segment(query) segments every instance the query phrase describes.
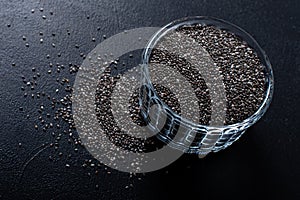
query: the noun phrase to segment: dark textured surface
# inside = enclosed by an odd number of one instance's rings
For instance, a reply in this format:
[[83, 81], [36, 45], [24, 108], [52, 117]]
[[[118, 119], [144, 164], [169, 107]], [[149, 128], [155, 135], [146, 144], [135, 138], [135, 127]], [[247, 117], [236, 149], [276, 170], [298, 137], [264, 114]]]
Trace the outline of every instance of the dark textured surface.
[[[300, 68], [299, 43], [300, 34], [299, 1], [247, 1], [239, 2], [234, 0], [186, 1], [76, 1], [72, 3], [63, 1], [40, 2], [14, 1], [0, 1], [0, 75], [1, 79], [0, 86], [1, 117], [0, 128], [0, 199], [168, 199], [185, 195], [186, 199], [196, 195], [198, 199], [230, 198], [253, 199], [262, 195], [270, 199], [299, 199], [300, 166], [299, 151], [300, 110], [299, 101]], [[240, 26], [252, 34], [269, 56], [274, 70], [275, 80], [274, 98], [270, 108], [266, 114], [258, 123], [248, 130], [242, 138], [228, 149], [200, 160], [196, 156], [186, 155], [164, 169], [144, 175], [138, 175], [143, 179], [131, 178], [126, 174], [112, 170], [111, 175], [101, 166], [98, 175], [94, 175], [94, 171], [91, 167], [83, 168], [81, 166], [85, 159], [93, 159], [82, 147], [77, 154], [73, 153], [73, 146], [63, 138], [60, 143], [60, 149], [64, 154], [53, 161], [49, 160], [49, 155], [57, 156], [53, 149], [41, 145], [52, 141], [50, 134], [35, 130], [34, 125], [38, 106], [43, 100], [35, 101], [23, 98], [21, 74], [31, 79], [32, 75], [31, 67], [36, 67], [42, 75], [43, 81], [39, 81], [35, 89], [55, 94], [55, 77], [47, 75], [49, 61], [66, 65], [70, 62], [79, 64], [83, 61], [79, 53], [88, 53], [101, 41], [104, 34], [108, 37], [126, 29], [147, 26], [161, 26], [175, 19], [195, 15], [206, 15], [221, 18]], [[41, 30], [44, 34], [43, 45], [39, 42]], [[60, 72], [63, 76], [68, 76], [72, 81], [74, 77], [65, 72]], [[27, 41], [22, 41], [23, 34], [27, 37]], [[57, 45], [54, 49], [50, 46], [53, 42]], [[65, 167], [66, 162], [70, 163], [70, 168]], [[21, 105], [25, 111], [18, 111]], [[71, 158], [66, 157], [69, 153], [73, 154]], [[40, 6], [44, 8], [43, 12], [39, 11]], [[51, 55], [50, 59], [45, 58], [47, 54]], [[91, 41], [94, 36], [97, 42]], [[27, 114], [33, 117], [26, 119]], [[132, 183], [133, 187], [125, 188]], [[33, 14], [30, 9], [36, 9]], [[29, 47], [24, 46], [28, 41]], [[64, 96], [62, 92], [57, 96]], [[80, 48], [75, 48], [76, 43]], [[61, 57], [56, 56], [61, 52]], [[57, 34], [53, 38], [52, 33]], [[45, 15], [46, 19], [41, 18]]]

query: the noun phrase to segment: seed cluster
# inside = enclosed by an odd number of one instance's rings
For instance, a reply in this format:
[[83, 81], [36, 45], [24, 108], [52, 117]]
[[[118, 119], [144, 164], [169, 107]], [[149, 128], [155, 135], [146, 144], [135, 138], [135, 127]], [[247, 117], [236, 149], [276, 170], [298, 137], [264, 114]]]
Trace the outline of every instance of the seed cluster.
[[[112, 93], [117, 82], [120, 78], [121, 74], [113, 74], [112, 70], [119, 70], [124, 63], [121, 64], [119, 60], [117, 61], [113, 61], [111, 66], [107, 68], [99, 79], [95, 98], [96, 110], [98, 121], [100, 125], [112, 143], [116, 145], [132, 152], [150, 152], [156, 149], [158, 149], [164, 146], [164, 144], [154, 136], [146, 139], [138, 138], [131, 136], [126, 133], [123, 133], [117, 124], [112, 113], [111, 100]], [[140, 115], [139, 108], [139, 88], [137, 88], [132, 94], [130, 99], [128, 99], [128, 109], [131, 118], [134, 123], [140, 126], [146, 126], [147, 124]], [[180, 112], [180, 108], [179, 103], [176, 98], [174, 94], [167, 88], [163, 86], [159, 85], [154, 85], [157, 92], [161, 95], [162, 99], [166, 101], [169, 106], [172, 106]], [[131, 58], [134, 56], [130, 53], [129, 58]]]
[[[262, 103], [265, 95], [265, 79], [264, 68], [254, 49], [252, 48], [244, 41], [236, 35], [226, 30], [222, 30], [213, 26], [203, 25], [195, 24], [197, 25], [183, 26], [175, 30], [177, 34], [185, 34], [203, 47], [207, 51], [218, 68], [224, 83], [226, 95], [226, 115], [225, 124], [234, 124], [246, 119], [256, 112]], [[210, 93], [214, 91], [208, 91], [205, 81], [203, 78], [184, 57], [183, 55], [175, 55], [171, 53], [173, 48], [180, 46], [183, 42], [180, 36], [176, 38], [176, 34], [167, 34], [162, 40], [158, 42], [157, 46], [162, 46], [167, 45], [171, 37], [174, 42], [174, 37], [177, 42], [167, 47], [168, 51], [164, 51], [160, 49], [153, 49], [150, 59], [150, 64], [158, 63], [167, 65], [178, 71], [191, 83], [199, 102], [200, 119], [198, 123], [208, 125], [211, 114], [211, 102]], [[190, 54], [194, 54], [200, 49], [190, 48]], [[175, 108], [173, 111], [177, 112]]]

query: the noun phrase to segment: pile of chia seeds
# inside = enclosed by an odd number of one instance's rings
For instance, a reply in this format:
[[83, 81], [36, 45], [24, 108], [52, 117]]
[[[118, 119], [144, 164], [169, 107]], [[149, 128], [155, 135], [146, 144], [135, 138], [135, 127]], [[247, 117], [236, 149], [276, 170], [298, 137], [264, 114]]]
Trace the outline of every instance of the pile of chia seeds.
[[[139, 63], [139, 59], [132, 62], [126, 63], [126, 59], [122, 58], [117, 61], [112, 62], [117, 63], [106, 68], [102, 75], [99, 79], [95, 96], [96, 113], [98, 121], [104, 133], [114, 145], [120, 147], [129, 151], [139, 153], [143, 152], [145, 153], [154, 151], [163, 147], [165, 144], [154, 136], [146, 138], [136, 138], [123, 131], [118, 125], [114, 117], [111, 104], [112, 104], [112, 94], [117, 83], [122, 75], [119, 69], [123, 66], [128, 66], [126, 71], [135, 66]], [[141, 116], [139, 108], [139, 87], [131, 94], [131, 98], [128, 101], [128, 109], [132, 121], [139, 126], [146, 126], [147, 124]], [[161, 97], [163, 101], [165, 101], [167, 105], [175, 109], [180, 113], [180, 106], [178, 101], [175, 95], [167, 88], [161, 85], [154, 84], [154, 88]], [[118, 73], [113, 73], [114, 69], [118, 71]], [[139, 54], [134, 57], [139, 58]], [[130, 54], [130, 58], [132, 59], [132, 55]], [[168, 94], [167, 96], [163, 94]]]
[[[210, 93], [214, 91], [209, 91], [203, 78], [185, 58], [183, 55], [175, 55], [171, 53], [172, 49], [179, 48], [182, 43], [182, 38], [176, 35], [184, 34], [192, 39], [203, 47], [208, 52], [219, 71], [223, 79], [226, 96], [226, 108], [225, 125], [237, 123], [246, 119], [255, 113], [261, 105], [264, 99], [266, 90], [265, 67], [261, 62], [254, 49], [250, 46], [238, 36], [226, 30], [222, 30], [216, 27], [209, 25], [197, 25], [183, 26], [178, 28], [174, 31], [165, 35], [155, 46], [151, 53], [149, 61], [149, 70], [153, 70], [151, 66], [155, 67], [155, 64], [161, 64], [168, 65], [182, 74], [190, 83], [195, 91], [195, 94], [198, 99], [199, 107], [199, 124], [205, 125], [209, 125], [211, 117], [211, 100]], [[180, 112], [175, 106], [169, 105], [175, 113], [180, 114]], [[200, 50], [196, 48], [190, 48], [190, 55]], [[171, 37], [176, 43], [170, 44]]]

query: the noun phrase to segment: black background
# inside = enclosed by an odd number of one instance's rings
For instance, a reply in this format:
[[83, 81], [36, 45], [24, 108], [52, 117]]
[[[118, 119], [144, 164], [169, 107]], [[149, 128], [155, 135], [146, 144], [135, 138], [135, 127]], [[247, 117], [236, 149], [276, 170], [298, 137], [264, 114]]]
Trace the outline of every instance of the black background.
[[[190, 198], [203, 199], [230, 198], [251, 199], [263, 197], [270, 199], [300, 199], [300, 165], [299, 152], [300, 109], [299, 102], [300, 92], [299, 88], [300, 80], [300, 42], [300, 8], [298, 0], [291, 1], [251, 0], [242, 1], [230, 0], [185, 1], [181, 0], [165, 1], [161, 0], [139, 1], [111, 0], [91, 1], [8, 1], [0, 0], [0, 79], [0, 114], [0, 199], [163, 199]], [[59, 151], [64, 153], [60, 158], [53, 149], [41, 146], [54, 140], [49, 132], [35, 131], [34, 126], [37, 116], [37, 109], [43, 100], [33, 100], [23, 97], [21, 74], [30, 79], [32, 75], [31, 67], [36, 67], [42, 75], [35, 90], [48, 92], [55, 96], [55, 76], [47, 76], [48, 62], [59, 63], [66, 65], [70, 62], [80, 64], [82, 60], [80, 53], [88, 54], [102, 39], [103, 34], [108, 37], [127, 29], [149, 26], [162, 26], [178, 18], [196, 15], [214, 16], [231, 22], [251, 33], [268, 55], [273, 67], [275, 79], [275, 89], [273, 101], [267, 113], [259, 122], [249, 129], [242, 138], [227, 149], [216, 154], [212, 154], [201, 160], [192, 155], [185, 155], [169, 166], [161, 170], [132, 177], [128, 174], [108, 169], [103, 166], [99, 167], [99, 174], [95, 176], [93, 167], [84, 168], [81, 166], [85, 159], [92, 159], [92, 162], [97, 163], [82, 146], [77, 154], [73, 152], [74, 146], [68, 143], [66, 138], [61, 138]], [[75, 79], [66, 71], [59, 75]], [[54, 162], [48, 159], [49, 155], [55, 157]], [[53, 42], [57, 45], [54, 49], [50, 46]], [[39, 37], [44, 39], [43, 45], [39, 41]], [[22, 40], [23, 35], [27, 36], [27, 41]], [[80, 49], [75, 48], [75, 44], [80, 44]], [[66, 162], [70, 164], [70, 168], [65, 167]], [[20, 106], [24, 107], [23, 111], [18, 110]], [[31, 46], [25, 47], [26, 41]], [[46, 59], [48, 53], [52, 58]], [[91, 41], [94, 36], [97, 42]], [[65, 95], [59, 92], [58, 97]], [[30, 9], [36, 9], [33, 14]], [[43, 12], [38, 11], [42, 6]], [[71, 159], [66, 156], [72, 154]], [[47, 18], [41, 19], [44, 14]], [[38, 34], [42, 31], [44, 36]], [[61, 57], [56, 56], [61, 52]], [[55, 37], [50, 35], [56, 33]], [[28, 113], [30, 118], [26, 119]]]

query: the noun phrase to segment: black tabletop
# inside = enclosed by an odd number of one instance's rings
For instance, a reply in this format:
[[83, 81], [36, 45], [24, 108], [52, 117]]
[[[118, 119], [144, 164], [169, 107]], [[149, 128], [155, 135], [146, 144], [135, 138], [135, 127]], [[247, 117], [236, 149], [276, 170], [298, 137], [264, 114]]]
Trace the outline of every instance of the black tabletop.
[[[300, 173], [299, 145], [300, 115], [299, 97], [300, 71], [300, 34], [299, 1], [295, 0], [284, 1], [258, 0], [237, 1], [233, 0], [193, 0], [187, 1], [177, 0], [119, 1], [115, 0], [63, 1], [11, 1], [0, 1], [0, 67], [0, 89], [1, 115], [0, 128], [0, 199], [170, 199], [178, 197], [204, 199], [230, 198], [253, 199], [263, 196], [269, 199], [299, 199]], [[82, 63], [83, 57], [104, 39], [103, 35], [109, 37], [122, 31], [140, 27], [160, 27], [178, 18], [197, 15], [217, 17], [231, 22], [243, 28], [255, 38], [267, 54], [273, 67], [275, 79], [274, 97], [270, 108], [260, 121], [250, 128], [240, 139], [227, 149], [200, 159], [193, 155], [185, 155], [167, 167], [157, 171], [144, 174], [130, 174], [113, 170], [102, 165], [90, 155], [84, 147], [76, 145], [74, 141], [64, 134], [52, 136], [52, 131], [36, 130], [34, 125], [38, 123], [40, 104], [44, 105], [47, 112], [52, 116], [54, 111], [47, 100], [47, 95], [55, 96], [59, 99], [65, 95], [64, 91], [56, 92], [57, 78], [67, 77], [73, 83], [75, 76], [66, 69], [70, 63], [78, 66]], [[49, 63], [54, 64], [53, 68], [63, 65], [61, 72], [48, 74]], [[27, 88], [26, 83], [34, 80], [38, 74], [33, 90]], [[31, 93], [44, 92], [48, 93], [44, 96], [31, 98]], [[56, 140], [58, 148], [50, 147]]]

